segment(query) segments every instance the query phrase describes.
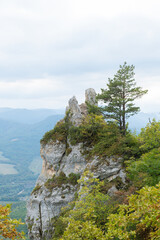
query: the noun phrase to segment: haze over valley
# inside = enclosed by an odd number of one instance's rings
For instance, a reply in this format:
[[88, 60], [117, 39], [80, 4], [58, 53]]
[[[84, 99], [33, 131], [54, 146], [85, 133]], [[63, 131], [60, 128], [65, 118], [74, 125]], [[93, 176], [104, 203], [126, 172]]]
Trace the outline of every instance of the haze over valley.
[[42, 161], [40, 157], [40, 140], [45, 132], [53, 128], [57, 121], [63, 117], [63, 110], [47, 110], [41, 109], [37, 110], [15, 109], [0, 109], [0, 187], [0, 200], [10, 200], [14, 201], [21, 198], [29, 195], [32, 190], [38, 175], [41, 171]]

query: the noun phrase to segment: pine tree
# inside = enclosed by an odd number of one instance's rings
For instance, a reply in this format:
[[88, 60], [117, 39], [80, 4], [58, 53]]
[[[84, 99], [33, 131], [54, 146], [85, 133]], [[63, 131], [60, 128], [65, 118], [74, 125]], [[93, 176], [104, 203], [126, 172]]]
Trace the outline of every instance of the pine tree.
[[128, 65], [125, 61], [123, 65], [124, 66], [120, 65], [120, 68], [115, 75], [113, 79], [108, 79], [107, 89], [101, 89], [101, 94], [98, 94], [97, 99], [102, 101], [103, 103], [108, 104], [103, 107], [101, 107], [102, 112], [107, 119], [114, 119], [118, 122], [120, 129], [123, 133], [125, 136], [126, 128], [126, 119], [135, 114], [140, 110], [140, 108], [135, 106], [134, 101], [139, 98], [141, 97], [149, 91], [145, 90], [141, 90], [143, 89], [141, 87], [137, 87], [136, 84], [134, 77], [135, 73], [134, 72], [135, 67], [132, 65]]

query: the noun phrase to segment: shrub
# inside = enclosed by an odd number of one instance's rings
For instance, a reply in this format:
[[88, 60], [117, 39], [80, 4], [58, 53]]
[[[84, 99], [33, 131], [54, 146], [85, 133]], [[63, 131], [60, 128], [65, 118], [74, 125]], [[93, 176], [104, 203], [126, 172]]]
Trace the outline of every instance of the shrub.
[[60, 121], [56, 124], [55, 128], [45, 133], [45, 134], [41, 140], [41, 142], [40, 140], [41, 144], [46, 144], [50, 141], [54, 141], [53, 142], [57, 141], [57, 140], [61, 142], [66, 143], [67, 134], [66, 125], [64, 121]]
[[128, 170], [130, 179], [131, 179], [138, 188], [142, 187], [145, 185], [150, 185], [148, 186], [156, 185], [160, 180], [160, 150], [159, 148], [155, 148], [149, 152], [142, 155], [139, 160], [132, 162], [130, 161], [129, 165], [127, 169]]
[[67, 178], [64, 172], [60, 172], [59, 176], [55, 176], [55, 175], [50, 179], [47, 180], [45, 184], [45, 187], [50, 190], [54, 189], [53, 188], [62, 186], [62, 184], [66, 184], [67, 182]]
[[70, 133], [69, 131], [71, 143], [77, 143], [81, 142], [85, 145], [83, 146], [89, 147], [93, 146], [95, 142], [96, 142], [98, 137], [105, 125], [105, 122], [102, 116], [100, 116], [93, 114], [88, 114], [83, 120], [82, 124], [78, 127], [74, 127], [74, 126], [70, 128]]
[[92, 113], [88, 115], [87, 115], [80, 126], [76, 127], [72, 126], [69, 130], [69, 136], [71, 144], [83, 143], [83, 150], [84, 148], [88, 149], [86, 153], [84, 149], [84, 153], [86, 154], [88, 153], [89, 158], [95, 155], [97, 155], [101, 157], [106, 156], [110, 156], [114, 154], [118, 155], [122, 154], [123, 150], [122, 148], [124, 143], [124, 137], [121, 133], [118, 126], [115, 122], [105, 122], [102, 115], [96, 115]]
[[129, 203], [127, 204], [120, 205], [118, 213], [109, 215], [107, 226], [108, 230], [106, 236], [106, 240], [115, 239], [120, 239], [124, 240], [128, 239], [152, 239], [150, 240], [156, 239], [158, 240], [160, 235], [160, 220], [159, 222], [160, 214], [160, 183], [155, 187], [145, 187], [138, 191], [138, 194], [132, 195], [129, 198]]
[[80, 179], [80, 174], [70, 173], [68, 179], [68, 183], [73, 184], [71, 185], [76, 185], [77, 184], [79, 179]]
[[33, 190], [31, 194], [32, 194], [40, 190], [41, 188], [41, 187], [38, 183]]
[[67, 111], [65, 116], [63, 120], [59, 121], [54, 128], [55, 129], [49, 130], [51, 131], [46, 132], [42, 139], [40, 140], [41, 144], [46, 144], [50, 141], [53, 141], [54, 142], [58, 140], [59, 141], [65, 143], [67, 143], [67, 139], [69, 128], [71, 124], [70, 120], [69, 119], [69, 111]]
[[104, 236], [103, 231], [108, 214], [108, 206], [107, 202], [109, 197], [101, 192], [101, 187], [103, 186], [103, 182], [98, 179], [93, 178], [93, 174], [87, 171], [83, 175], [79, 182], [83, 188], [80, 189], [78, 197], [74, 203], [75, 207], [70, 210], [62, 219], [68, 225], [61, 239], [97, 239], [103, 239]]
[[9, 205], [4, 206], [0, 205], [0, 238], [1, 240], [3, 236], [3, 239], [13, 239], [11, 240], [18, 239], [25, 239], [24, 236], [23, 232], [18, 232], [16, 228], [17, 227], [21, 224], [25, 224], [20, 221], [21, 220], [12, 219], [10, 218], [11, 206]]
[[54, 228], [54, 232], [52, 236], [53, 240], [55, 239], [55, 240], [60, 238], [64, 232], [65, 228], [66, 230], [67, 225], [60, 217], [56, 217], [52, 219], [52, 223]]
[[67, 184], [76, 185], [79, 178], [80, 178], [80, 174], [78, 174], [70, 173], [68, 177], [66, 176], [64, 172], [59, 172], [61, 173], [57, 176], [54, 175], [52, 178], [47, 180], [45, 184], [45, 187], [50, 190], [51, 190], [56, 187], [60, 187], [64, 184]]
[[159, 148], [160, 146], [160, 121], [156, 122], [155, 118], [154, 120], [153, 118], [152, 122], [148, 123], [146, 127], [144, 128], [142, 128], [140, 135], [139, 133], [139, 138], [141, 145], [141, 149], [145, 152], [147, 152], [155, 148]]

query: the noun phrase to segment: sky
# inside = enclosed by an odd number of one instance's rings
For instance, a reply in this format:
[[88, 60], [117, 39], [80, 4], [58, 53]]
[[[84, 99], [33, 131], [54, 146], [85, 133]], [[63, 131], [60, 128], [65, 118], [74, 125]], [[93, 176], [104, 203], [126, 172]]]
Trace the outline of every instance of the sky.
[[143, 112], [160, 112], [160, 16], [159, 12], [160, 8], [160, 0], [131, 0], [60, 0], [0, 0], [0, 107], [26, 108], [30, 109], [39, 108], [65, 108], [69, 100], [74, 94], [77, 98], [79, 103], [84, 102], [84, 93], [86, 88], [94, 88], [97, 93], [101, 92], [101, 88], [106, 88], [107, 78], [112, 78], [124, 61], [135, 66], [135, 78], [137, 85], [144, 89], [148, 89], [148, 94], [136, 102]]

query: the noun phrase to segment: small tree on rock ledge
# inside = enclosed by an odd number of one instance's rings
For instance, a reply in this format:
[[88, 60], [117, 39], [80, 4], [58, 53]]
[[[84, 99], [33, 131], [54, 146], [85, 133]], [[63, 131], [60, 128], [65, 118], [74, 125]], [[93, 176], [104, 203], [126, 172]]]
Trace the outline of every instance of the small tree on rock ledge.
[[129, 66], [125, 61], [123, 65], [124, 66], [120, 65], [120, 68], [115, 75], [113, 79], [108, 79], [107, 89], [101, 89], [101, 94], [98, 94], [97, 99], [102, 101], [102, 102], [108, 104], [103, 107], [101, 107], [101, 109], [104, 115], [107, 119], [114, 119], [118, 122], [120, 129], [123, 133], [125, 136], [126, 128], [126, 119], [135, 114], [140, 110], [140, 108], [135, 106], [134, 101], [135, 100], [142, 97], [142, 96], [148, 92], [148, 90], [142, 90], [142, 88], [141, 87], [137, 87], [136, 84], [134, 77], [135, 73], [134, 74], [134, 69], [135, 67], [133, 65]]

